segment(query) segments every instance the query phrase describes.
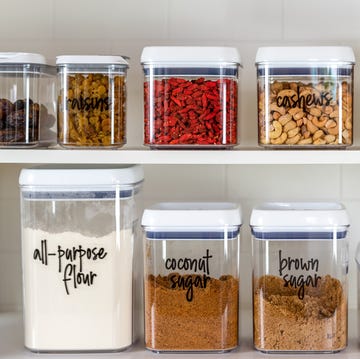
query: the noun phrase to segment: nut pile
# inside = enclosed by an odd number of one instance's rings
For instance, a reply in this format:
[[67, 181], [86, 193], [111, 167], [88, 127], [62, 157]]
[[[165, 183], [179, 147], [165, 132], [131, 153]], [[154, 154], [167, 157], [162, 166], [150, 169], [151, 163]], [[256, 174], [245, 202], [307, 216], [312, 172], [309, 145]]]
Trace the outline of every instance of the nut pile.
[[30, 98], [29, 101], [21, 99], [14, 102], [14, 103], [6, 99], [0, 99], [0, 145], [14, 145], [18, 144], [25, 145], [35, 145], [39, 140], [39, 127], [40, 107], [38, 103], [34, 103]]
[[276, 81], [270, 84], [269, 103], [265, 103], [265, 95], [264, 88], [260, 85], [258, 90], [259, 144], [266, 145], [278, 145], [283, 146], [292, 145], [311, 146], [334, 145], [351, 145], [353, 137], [352, 128], [353, 121], [352, 116], [352, 93], [351, 86], [348, 82], [336, 83], [331, 83], [323, 81], [312, 83]]
[[61, 90], [58, 109], [58, 135], [60, 144], [67, 146], [88, 146], [92, 147], [111, 146], [122, 146], [125, 142], [125, 76], [119, 76], [110, 77], [106, 74], [90, 74], [86, 75], [78, 74], [67, 77], [66, 83], [69, 84], [67, 88]]

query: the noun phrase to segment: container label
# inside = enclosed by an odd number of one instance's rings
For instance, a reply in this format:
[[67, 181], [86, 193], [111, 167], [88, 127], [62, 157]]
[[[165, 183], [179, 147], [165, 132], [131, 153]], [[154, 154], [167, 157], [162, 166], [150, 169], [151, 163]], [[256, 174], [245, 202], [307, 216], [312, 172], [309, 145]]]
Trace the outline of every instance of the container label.
[[79, 96], [79, 98], [66, 98], [67, 107], [67, 111], [70, 107], [71, 110], [84, 111], [97, 110], [104, 111], [108, 111], [111, 104], [109, 97], [102, 98], [98, 97], [87, 97]]
[[202, 272], [202, 274], [187, 274], [183, 275], [178, 273], [170, 274], [169, 278], [171, 283], [171, 288], [174, 289], [178, 288], [181, 289], [186, 290], [186, 299], [188, 302], [192, 302], [194, 296], [194, 292], [193, 288], [206, 288], [210, 280], [210, 259], [214, 257], [210, 254], [210, 250], [206, 248], [206, 254], [199, 258], [193, 258], [185, 257], [177, 259], [175, 258], [167, 258], [165, 262], [165, 269], [170, 270], [190, 271], [193, 273], [197, 273]]
[[282, 91], [280, 91], [276, 98], [276, 102], [277, 106], [281, 107], [292, 108], [300, 108], [305, 112], [307, 112], [307, 108], [314, 105], [321, 106], [329, 106], [333, 98], [331, 92], [327, 91], [320, 92], [314, 88], [312, 92], [308, 91], [304, 91], [297, 85], [295, 90]]
[[[297, 289], [298, 298], [302, 300], [305, 294], [305, 286], [310, 287], [317, 287], [321, 277], [317, 274], [319, 269], [319, 259], [312, 258], [308, 259], [301, 257], [297, 257], [283, 256], [282, 251], [283, 250], [279, 250], [279, 275], [283, 278], [284, 282], [284, 287], [291, 287]], [[294, 274], [297, 270], [299, 274]], [[287, 272], [293, 272], [291, 274]]]
[[108, 254], [104, 247], [84, 247], [80, 245], [70, 247], [65, 247], [61, 245], [58, 245], [55, 251], [49, 252], [47, 239], [41, 240], [41, 241], [40, 248], [36, 248], [33, 253], [33, 260], [40, 263], [45, 266], [48, 266], [50, 261], [57, 261], [57, 271], [61, 274], [61, 278], [67, 295], [71, 295], [72, 291], [78, 289], [81, 285], [90, 286], [94, 285], [95, 279], [98, 275], [92, 271], [86, 271], [86, 261], [102, 261]]

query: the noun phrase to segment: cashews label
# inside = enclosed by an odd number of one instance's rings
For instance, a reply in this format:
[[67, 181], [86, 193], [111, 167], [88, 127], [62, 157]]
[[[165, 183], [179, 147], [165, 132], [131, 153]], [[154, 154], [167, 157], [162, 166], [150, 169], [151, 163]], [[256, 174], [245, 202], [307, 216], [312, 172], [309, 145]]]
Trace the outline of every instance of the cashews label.
[[325, 106], [329, 106], [333, 99], [330, 91], [326, 91], [322, 92], [316, 91], [312, 91], [314, 92], [303, 90], [302, 92], [300, 87], [296, 85], [296, 91], [292, 90], [286, 90], [280, 91], [276, 99], [276, 103], [278, 107], [302, 108], [306, 112], [308, 108], [313, 105]]

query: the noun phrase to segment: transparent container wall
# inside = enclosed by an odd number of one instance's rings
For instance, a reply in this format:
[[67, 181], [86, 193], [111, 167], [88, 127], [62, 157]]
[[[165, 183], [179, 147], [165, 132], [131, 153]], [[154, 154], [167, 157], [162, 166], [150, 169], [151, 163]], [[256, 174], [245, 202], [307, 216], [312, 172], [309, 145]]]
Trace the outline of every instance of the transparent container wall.
[[144, 83], [144, 144], [155, 148], [168, 147], [231, 147], [237, 144], [238, 85], [238, 67], [234, 66], [214, 68], [160, 68], [146, 65], [144, 69], [145, 76]]
[[235, 348], [238, 342], [238, 313], [239, 279], [238, 267], [239, 263], [239, 236], [219, 240], [193, 239], [166, 239], [153, 233], [155, 237], [145, 239], [145, 340], [147, 348], [157, 352], [166, 351], [225, 351]]
[[34, 147], [43, 143], [50, 144], [55, 142], [56, 138], [53, 129], [55, 124], [54, 109], [54, 91], [48, 89], [54, 88], [54, 78], [51, 67], [43, 65], [6, 65], [0, 67], [0, 147]]
[[122, 66], [117, 66], [113, 65], [105, 66], [65, 65], [58, 68], [59, 87], [58, 108], [58, 140], [61, 145], [67, 147], [85, 147], [89, 148], [93, 147], [97, 148], [122, 147], [126, 142], [126, 68]]
[[258, 70], [258, 141], [260, 145], [272, 147], [290, 147], [294, 146], [315, 147], [343, 147], [352, 145], [353, 141], [353, 65], [338, 67], [334, 65], [330, 67], [273, 68], [271, 66], [259, 65]]
[[348, 242], [346, 238], [337, 238], [334, 230], [334, 238], [326, 239], [290, 240], [278, 239], [268, 240], [253, 238], [253, 288], [254, 344], [256, 349], [266, 352], [334, 352], [344, 349], [347, 344], [347, 283], [348, 261]]
[[[132, 318], [133, 314], [133, 301], [139, 293], [133, 296], [133, 264], [134, 240], [138, 234], [138, 213], [132, 187], [118, 192], [104, 192], [111, 197], [97, 197], [100, 192], [50, 192], [22, 189], [22, 239], [25, 346], [33, 351], [42, 352], [110, 351], [123, 349], [131, 345], [133, 340]], [[120, 196], [126, 192], [125, 197]]]

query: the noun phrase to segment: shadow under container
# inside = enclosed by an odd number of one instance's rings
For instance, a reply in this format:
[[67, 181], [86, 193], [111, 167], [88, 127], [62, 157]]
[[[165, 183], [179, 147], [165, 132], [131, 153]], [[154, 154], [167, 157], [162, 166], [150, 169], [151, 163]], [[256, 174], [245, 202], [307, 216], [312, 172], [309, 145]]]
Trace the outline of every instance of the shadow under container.
[[20, 175], [21, 201], [24, 330], [25, 347], [35, 352], [74, 352], [117, 351], [129, 347], [133, 340], [132, 320], [133, 306], [133, 258], [134, 242], [138, 233], [138, 223], [137, 199], [144, 173], [139, 165], [109, 168], [103, 167], [70, 167], [66, 168], [44, 167], [22, 170]]
[[253, 331], [254, 345], [257, 350], [268, 353], [280, 352], [303, 353], [311, 352], [328, 353], [342, 351], [347, 345], [347, 327], [348, 323], [347, 308], [348, 288], [347, 284], [348, 266], [348, 236], [349, 218], [344, 207], [337, 203], [318, 203], [266, 203], [252, 210], [250, 222], [252, 233], [253, 255]]
[[144, 72], [144, 144], [156, 149], [167, 148], [192, 148], [196, 149], [211, 148], [230, 148], [237, 145], [238, 85], [238, 75], [241, 62], [240, 56], [236, 48], [224, 47], [188, 47], [165, 46], [161, 47], [144, 47], [141, 57], [141, 62]]
[[332, 148], [344, 148], [353, 144], [353, 76], [355, 60], [353, 50], [348, 47], [317, 47], [267, 47], [259, 48], [256, 57], [258, 92], [258, 143], [262, 146], [272, 148], [317, 148], [321, 149]]
[[58, 76], [58, 143], [62, 146], [68, 148], [87, 148], [105, 149], [122, 147], [126, 142], [126, 77], [128, 66], [127, 58], [119, 56], [92, 56], [80, 55], [76, 56], [64, 55], [57, 57], [56, 61]]
[[0, 55], [0, 147], [11, 147], [30, 148], [39, 146], [41, 144], [51, 144], [56, 143], [56, 133], [53, 129], [56, 122], [55, 115], [54, 97], [55, 77], [55, 69], [51, 66], [47, 65], [44, 56], [32, 53], [2, 52]]
[[160, 203], [145, 210], [142, 219], [142, 224], [145, 234], [144, 262], [145, 332], [145, 347], [155, 352], [225, 352], [236, 348], [238, 343], [239, 285], [239, 244], [241, 220], [241, 212], [238, 205], [231, 203]]

